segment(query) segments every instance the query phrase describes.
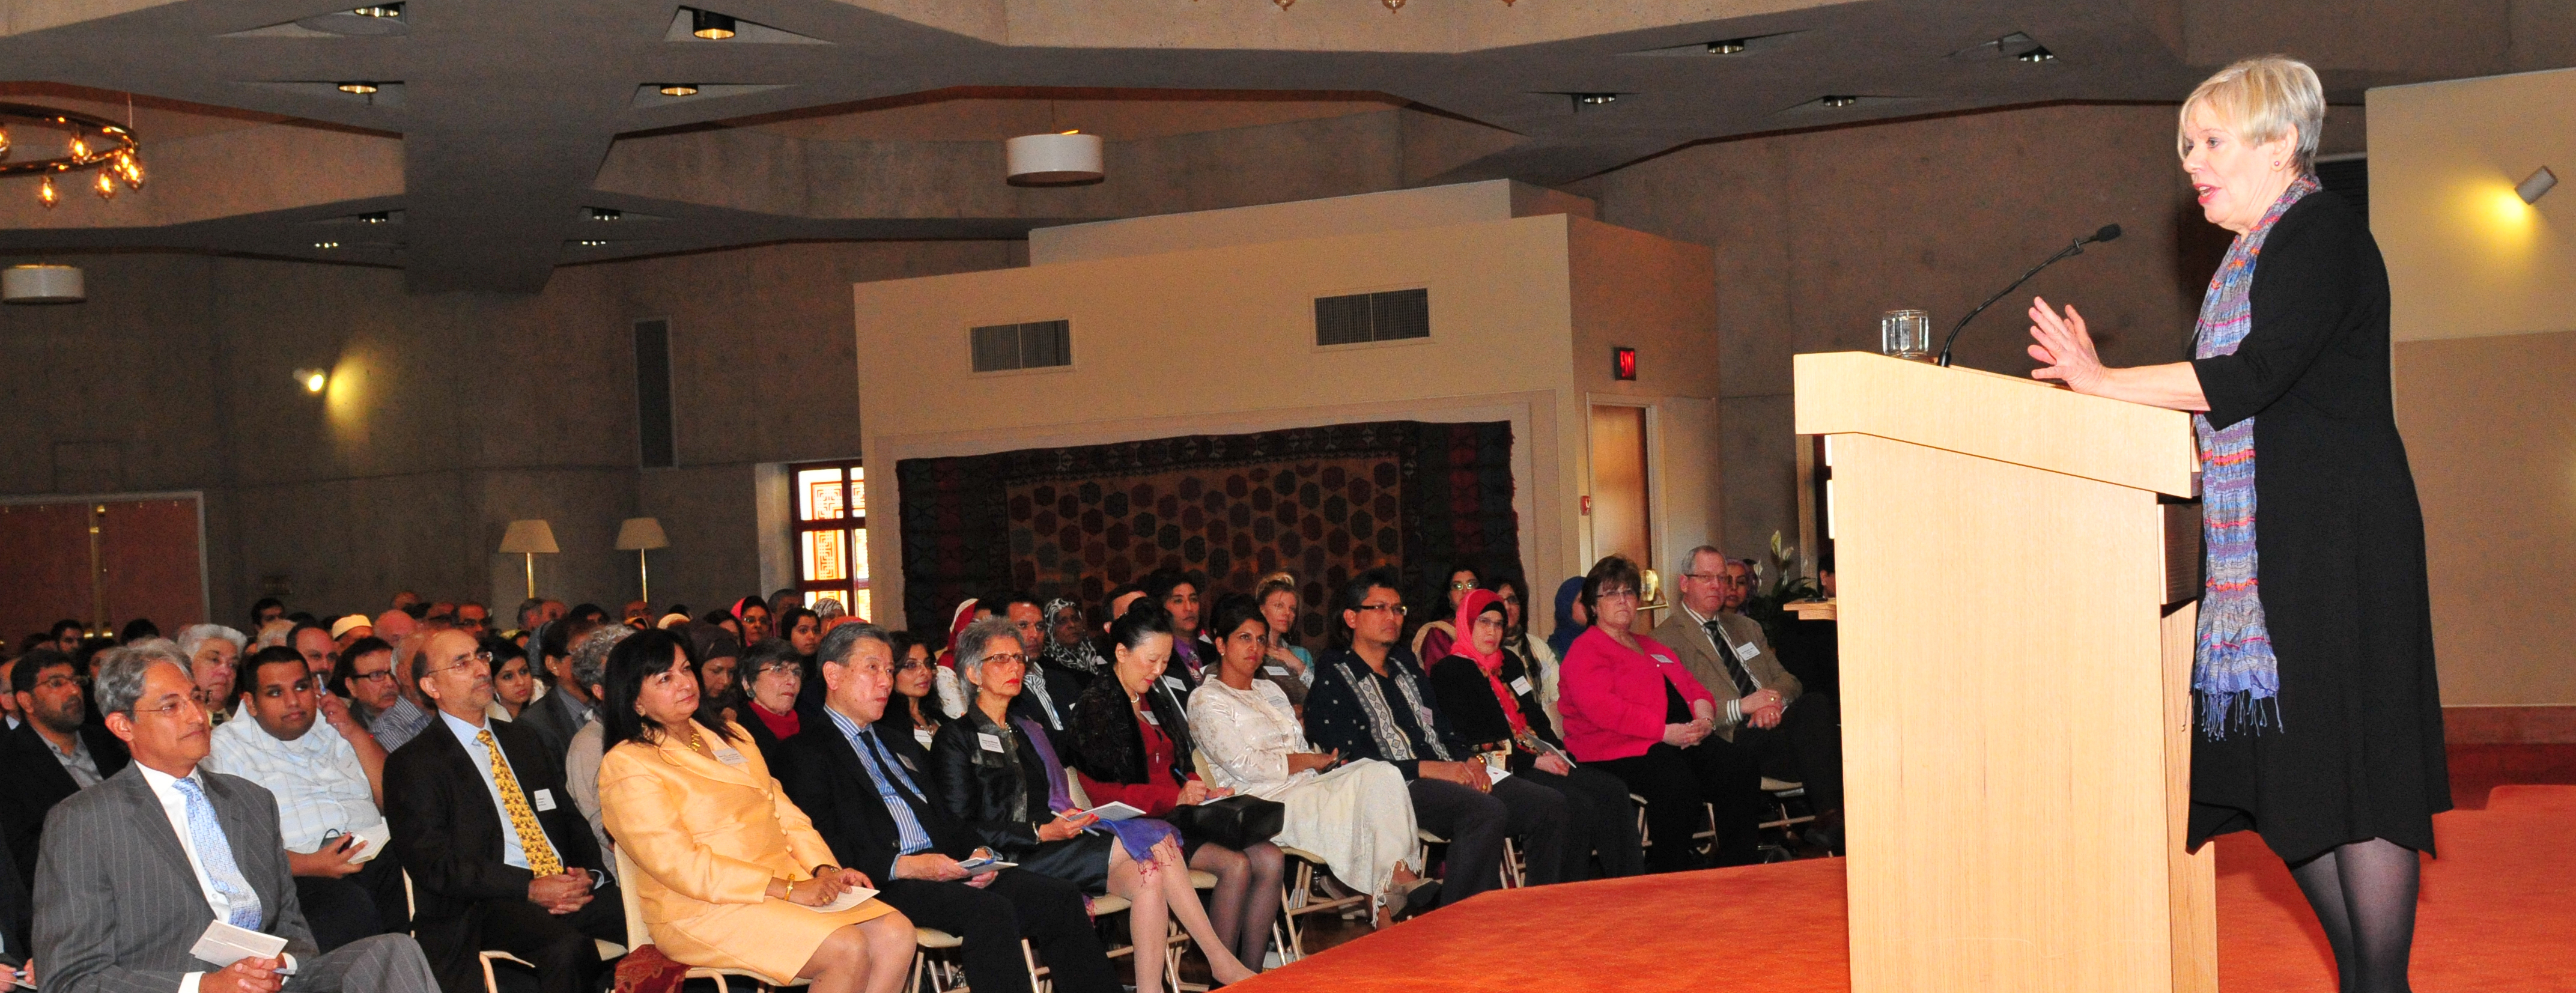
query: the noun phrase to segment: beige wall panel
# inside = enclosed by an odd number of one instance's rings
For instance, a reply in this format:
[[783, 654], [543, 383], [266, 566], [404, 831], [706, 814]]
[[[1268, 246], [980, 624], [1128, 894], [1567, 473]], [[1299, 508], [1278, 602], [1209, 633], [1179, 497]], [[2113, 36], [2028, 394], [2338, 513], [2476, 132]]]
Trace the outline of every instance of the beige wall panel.
[[2375, 89], [2368, 94], [2371, 128], [2379, 140], [2371, 156], [2372, 227], [2389, 268], [2392, 334], [2398, 341], [2560, 331], [2576, 328], [2576, 199], [2564, 188], [2528, 206], [2515, 195], [2514, 185], [2546, 163], [2564, 180], [2576, 180], [2576, 69]]

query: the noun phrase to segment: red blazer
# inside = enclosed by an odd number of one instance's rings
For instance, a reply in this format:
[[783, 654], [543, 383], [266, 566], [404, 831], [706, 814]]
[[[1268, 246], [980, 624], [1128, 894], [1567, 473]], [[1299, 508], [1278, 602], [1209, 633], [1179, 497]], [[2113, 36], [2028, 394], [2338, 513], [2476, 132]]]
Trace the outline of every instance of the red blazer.
[[1679, 692], [1687, 701], [1715, 701], [1712, 696], [1679, 661], [1679, 653], [1647, 636], [1636, 636], [1644, 654], [1628, 650], [1599, 628], [1589, 628], [1575, 639], [1562, 663], [1559, 708], [1564, 723], [1563, 737], [1577, 762], [1636, 757], [1661, 740], [1667, 720], [1667, 684]]

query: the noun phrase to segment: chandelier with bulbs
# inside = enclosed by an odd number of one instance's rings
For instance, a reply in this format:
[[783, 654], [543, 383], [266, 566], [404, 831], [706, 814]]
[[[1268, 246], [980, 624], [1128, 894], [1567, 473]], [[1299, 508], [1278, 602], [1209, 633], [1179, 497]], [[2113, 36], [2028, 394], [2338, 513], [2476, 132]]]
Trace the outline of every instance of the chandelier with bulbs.
[[[121, 183], [126, 189], [139, 189], [144, 181], [137, 138], [128, 126], [83, 113], [25, 105], [0, 103], [0, 177], [28, 174], [41, 175], [36, 197], [45, 208], [55, 207], [61, 194], [55, 184], [55, 176], [87, 172], [95, 173], [90, 189], [103, 200], [113, 200]], [[32, 131], [63, 135], [60, 154], [40, 159], [23, 158], [16, 154], [27, 146]]]

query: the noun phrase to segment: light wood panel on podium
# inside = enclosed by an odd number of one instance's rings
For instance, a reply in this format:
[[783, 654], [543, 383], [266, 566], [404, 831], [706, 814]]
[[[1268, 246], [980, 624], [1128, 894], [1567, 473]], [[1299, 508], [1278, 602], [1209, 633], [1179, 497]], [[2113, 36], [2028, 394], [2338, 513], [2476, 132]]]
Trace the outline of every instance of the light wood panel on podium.
[[2188, 683], [2198, 578], [2197, 465], [2187, 414], [2081, 395], [2023, 379], [1854, 352], [1795, 356], [1797, 432], [1830, 436], [1846, 775], [1851, 966], [1854, 993], [2215, 991], [2212, 853], [2184, 854], [2190, 747]]

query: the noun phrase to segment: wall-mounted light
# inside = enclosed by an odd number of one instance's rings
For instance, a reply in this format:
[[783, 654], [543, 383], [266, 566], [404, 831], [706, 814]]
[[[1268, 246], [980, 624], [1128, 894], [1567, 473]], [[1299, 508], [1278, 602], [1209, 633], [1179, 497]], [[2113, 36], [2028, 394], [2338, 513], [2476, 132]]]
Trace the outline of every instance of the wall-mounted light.
[[699, 92], [698, 86], [694, 84], [676, 83], [659, 84], [658, 91], [661, 95], [668, 97], [683, 97], [695, 95]]
[[295, 380], [310, 394], [321, 394], [327, 386], [329, 378], [327, 371], [316, 368], [301, 368], [294, 371]]
[[337, 84], [337, 89], [342, 92], [354, 95], [370, 95], [379, 92], [380, 87], [376, 83], [364, 81], [345, 81]]
[[737, 23], [734, 17], [709, 11], [692, 9], [691, 14], [691, 33], [696, 37], [709, 40], [722, 40], [732, 38], [737, 34]]
[[46, 304], [77, 303], [85, 300], [85, 280], [83, 270], [73, 266], [44, 264], [14, 265], [0, 271], [0, 299], [10, 304]]
[[2537, 200], [2548, 193], [2558, 182], [2557, 178], [2549, 168], [2542, 166], [2515, 186], [2515, 191], [2525, 204], [2536, 204]]
[[1051, 134], [1023, 135], [1005, 141], [1007, 177], [1012, 185], [1069, 185], [1096, 182], [1103, 180], [1104, 141], [1101, 136], [1083, 134], [1077, 129]]

